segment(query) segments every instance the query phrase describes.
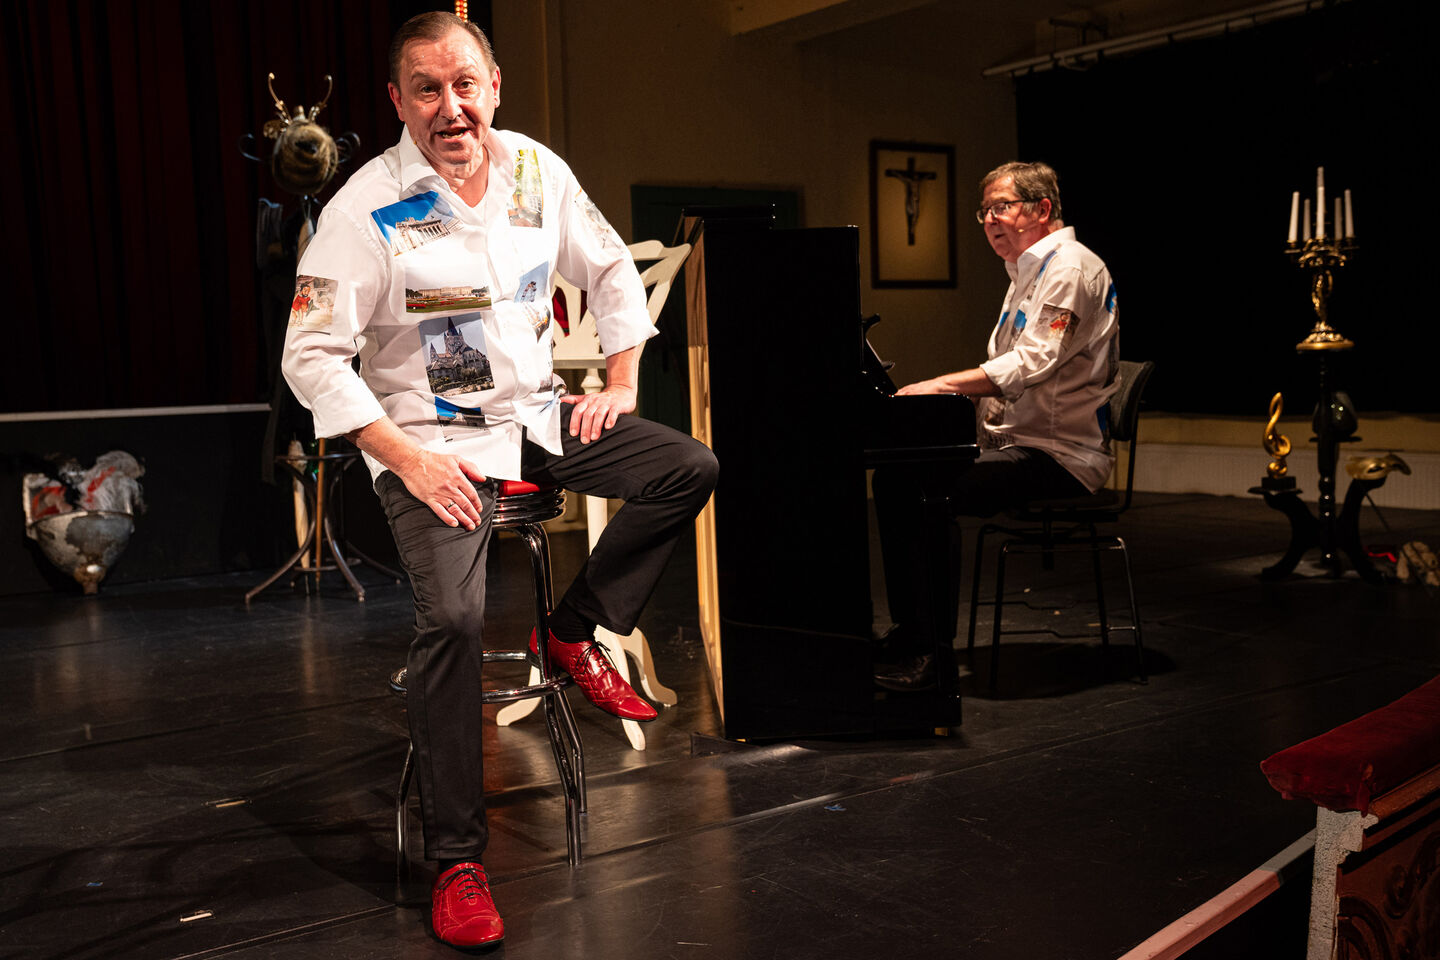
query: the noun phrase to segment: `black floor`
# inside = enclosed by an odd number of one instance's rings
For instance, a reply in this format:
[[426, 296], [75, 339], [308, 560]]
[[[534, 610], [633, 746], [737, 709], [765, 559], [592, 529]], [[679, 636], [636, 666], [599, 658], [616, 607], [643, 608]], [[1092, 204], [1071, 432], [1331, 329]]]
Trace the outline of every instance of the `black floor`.
[[[486, 861], [509, 935], [495, 958], [1113, 958], [1246, 874], [1313, 827], [1313, 807], [1280, 799], [1257, 770], [1264, 756], [1398, 697], [1440, 672], [1440, 599], [1418, 588], [1309, 575], [1263, 584], [1256, 575], [1284, 545], [1284, 521], [1252, 499], [1147, 496], [1125, 518], [1142, 606], [1149, 684], [1133, 682], [1133, 651], [1117, 645], [1107, 682], [1097, 640], [1082, 635], [1095, 617], [1083, 558], [1041, 575], [1037, 562], [1012, 568], [1007, 622], [1051, 631], [1004, 640], [998, 694], [967, 676], [963, 726], [948, 737], [752, 745], [722, 741], [696, 623], [693, 558], [683, 547], [644, 620], [661, 676], [681, 700], [646, 729], [648, 749], [632, 751], [617, 724], [576, 699], [590, 772], [583, 866], [566, 866], [562, 803], [539, 717], [486, 733], [492, 842]], [[8, 678], [0, 775], [0, 958], [359, 958], [456, 956], [427, 932], [428, 865], [422, 863], [396, 906], [392, 808], [405, 745], [402, 705], [386, 692], [386, 676], [402, 659], [410, 616], [406, 588], [373, 583], [362, 605], [332, 579], [314, 596], [274, 587], [248, 608], [240, 600], [256, 573], [104, 589], [100, 597], [32, 596], [0, 600], [0, 661]], [[523, 636], [528, 599], [515, 543], [494, 550], [491, 636]], [[1364, 519], [1371, 548], [1415, 538], [1440, 544], [1440, 513], [1390, 511]], [[558, 581], [566, 582], [584, 545], [581, 533], [553, 537]], [[1270, 947], [1238, 945], [1229, 955], [1284, 956]], [[1304, 917], [1298, 918], [1291, 956], [1304, 956]], [[978, 652], [972, 667], [984, 678], [989, 654]]]

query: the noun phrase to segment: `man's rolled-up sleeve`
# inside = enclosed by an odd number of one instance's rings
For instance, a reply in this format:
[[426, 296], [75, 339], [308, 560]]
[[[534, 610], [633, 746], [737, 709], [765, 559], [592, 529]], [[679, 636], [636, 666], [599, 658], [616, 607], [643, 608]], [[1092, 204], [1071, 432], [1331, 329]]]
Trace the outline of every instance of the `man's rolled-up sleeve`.
[[[349, 217], [327, 210], [297, 269], [297, 306], [291, 313], [281, 367], [286, 380], [299, 401], [312, 412], [316, 437], [338, 437], [384, 417], [383, 407], [353, 368], [359, 338], [371, 319], [378, 299], [388, 291], [388, 262], [369, 237]], [[306, 303], [300, 296], [306, 283], [311, 287]]]
[[1026, 389], [1049, 378], [1065, 360], [1083, 346], [1085, 339], [1078, 327], [1082, 317], [1092, 316], [1093, 292], [1089, 290], [1078, 267], [1051, 264], [1029, 301], [1029, 316], [1010, 350], [980, 364], [980, 368], [1002, 393], [1006, 400], [1013, 402], [1023, 395]]
[[639, 345], [657, 333], [647, 311], [645, 290], [628, 249], [619, 234], [606, 220], [567, 167], [561, 180], [563, 192], [560, 246], [556, 268], [567, 281], [586, 291], [588, 308], [595, 318], [603, 353], [607, 357]]

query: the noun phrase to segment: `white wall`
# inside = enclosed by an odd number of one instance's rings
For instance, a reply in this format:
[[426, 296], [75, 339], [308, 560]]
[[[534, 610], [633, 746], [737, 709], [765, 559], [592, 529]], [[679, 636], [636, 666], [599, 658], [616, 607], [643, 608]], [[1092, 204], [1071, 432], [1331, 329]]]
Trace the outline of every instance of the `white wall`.
[[[937, 2], [797, 43], [766, 32], [731, 36], [729, 2], [700, 0], [661, 4], [648, 0], [545, 0], [499, 0], [494, 7], [494, 37], [504, 79], [498, 124], [537, 135], [563, 152], [595, 201], [623, 234], [629, 237], [630, 186], [637, 183], [798, 189], [804, 226], [858, 225], [862, 236], [862, 295], [865, 309], [885, 318], [871, 338], [883, 356], [896, 361], [901, 382], [972, 364], [979, 358], [1007, 279], [970, 215], [977, 202], [976, 182], [987, 169], [1015, 157], [1015, 114], [1010, 80], [982, 80], [980, 70], [1033, 43], [1034, 18], [975, 8], [1008, 5]], [[953, 144], [956, 150], [957, 290], [872, 290], [869, 284], [868, 145], [873, 138]]]

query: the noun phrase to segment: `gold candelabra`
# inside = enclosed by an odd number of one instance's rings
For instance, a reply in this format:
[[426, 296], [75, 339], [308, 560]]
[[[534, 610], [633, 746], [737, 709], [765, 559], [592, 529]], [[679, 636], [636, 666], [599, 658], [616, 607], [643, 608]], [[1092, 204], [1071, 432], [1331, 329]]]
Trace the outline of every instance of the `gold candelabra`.
[[1333, 290], [1336, 271], [1345, 266], [1359, 247], [1353, 238], [1319, 238], [1287, 243], [1286, 253], [1296, 261], [1300, 268], [1311, 273], [1311, 299], [1317, 318], [1311, 332], [1295, 346], [1298, 351], [1345, 350], [1352, 349], [1355, 344], [1332, 327], [1328, 319], [1328, 302]]
[[1311, 200], [1306, 197], [1301, 218], [1301, 194], [1297, 191], [1292, 194], [1286, 253], [1303, 269], [1311, 273], [1311, 300], [1318, 319], [1308, 336], [1295, 346], [1298, 351], [1338, 351], [1350, 349], [1355, 345], [1333, 328], [1328, 321], [1328, 304], [1334, 285], [1335, 274], [1358, 249], [1355, 238], [1351, 191], [1343, 190], [1343, 198], [1333, 195], [1334, 211], [1327, 236], [1327, 213], [1324, 168], [1319, 166], [1316, 173], [1316, 188], [1312, 238]]

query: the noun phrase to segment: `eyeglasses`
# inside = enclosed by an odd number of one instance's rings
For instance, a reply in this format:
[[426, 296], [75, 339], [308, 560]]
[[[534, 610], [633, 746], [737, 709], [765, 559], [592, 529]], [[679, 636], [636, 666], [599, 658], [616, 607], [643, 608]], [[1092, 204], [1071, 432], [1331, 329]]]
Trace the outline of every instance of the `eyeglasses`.
[[1009, 214], [1012, 207], [1023, 204], [1037, 202], [1041, 199], [1048, 199], [1043, 197], [1025, 200], [1012, 200], [996, 202], [987, 207], [983, 207], [975, 211], [977, 222], [983, 225], [986, 221], [987, 214], [998, 220], [1006, 218]]

